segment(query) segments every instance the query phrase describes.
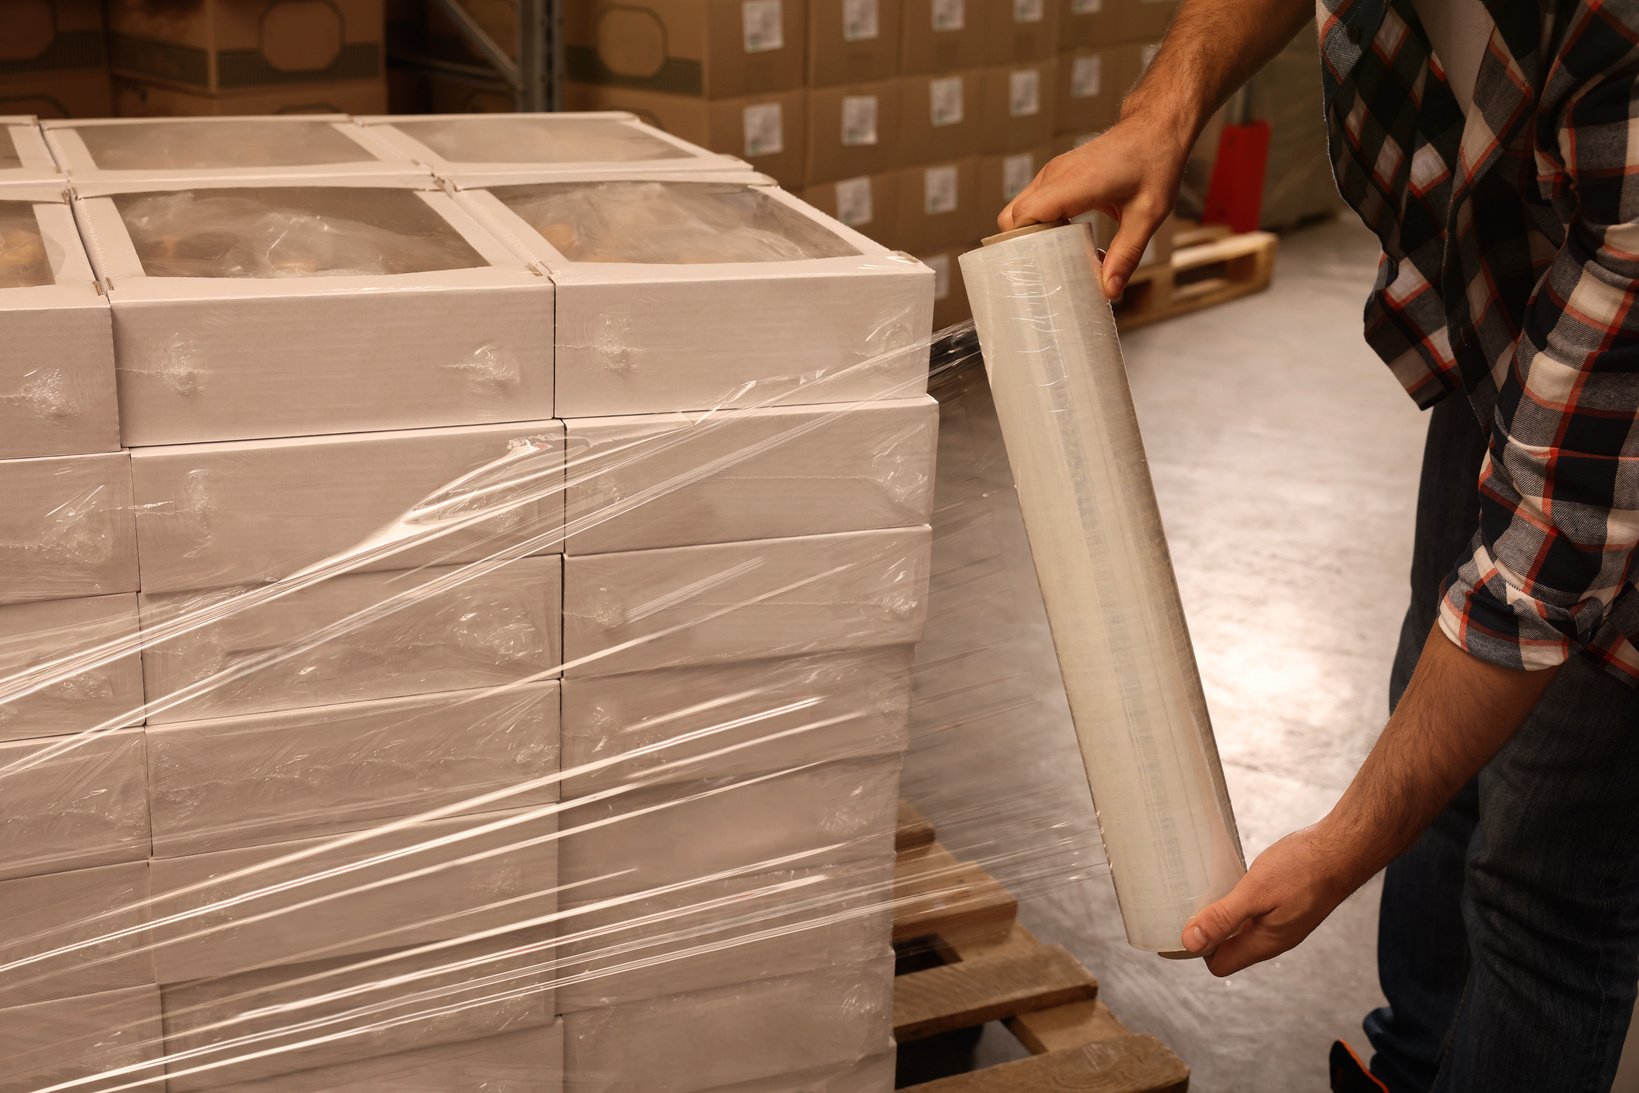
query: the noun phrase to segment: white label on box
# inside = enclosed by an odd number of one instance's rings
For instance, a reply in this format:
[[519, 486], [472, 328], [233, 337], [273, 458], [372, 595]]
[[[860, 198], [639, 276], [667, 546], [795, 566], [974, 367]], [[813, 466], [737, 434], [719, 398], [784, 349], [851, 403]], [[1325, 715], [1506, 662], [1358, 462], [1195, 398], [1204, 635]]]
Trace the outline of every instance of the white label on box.
[[1071, 93], [1073, 98], [1094, 98], [1100, 93], [1102, 56], [1096, 54], [1075, 57], [1072, 63], [1071, 74]]
[[960, 124], [964, 118], [963, 99], [963, 79], [960, 75], [932, 79], [929, 84], [931, 125], [938, 127]]
[[874, 214], [871, 183], [869, 177], [859, 177], [840, 181], [835, 184], [837, 219], [852, 227], [859, 227], [870, 224]]
[[875, 146], [878, 142], [878, 98], [874, 95], [849, 95], [843, 97], [841, 115], [841, 143], [845, 146]]
[[932, 0], [931, 11], [931, 23], [933, 31], [938, 32], [961, 31], [965, 25], [964, 0]]
[[1013, 0], [1013, 18], [1015, 23], [1038, 23], [1044, 21], [1045, 11], [1045, 0]]
[[1010, 201], [1020, 193], [1034, 178], [1036, 171], [1034, 158], [1029, 152], [1006, 156], [1003, 161], [1003, 192], [1004, 200]]
[[782, 105], [778, 102], [748, 105], [743, 110], [745, 146], [744, 155], [754, 157], [780, 154], [784, 151]]
[[847, 43], [877, 39], [880, 35], [878, 0], [844, 0], [843, 9], [843, 38]]
[[950, 288], [950, 255], [942, 253], [937, 255], [921, 258], [922, 262], [933, 270], [935, 278], [934, 287], [934, 300], [943, 300], [949, 296]]
[[1009, 112], [1012, 117], [1032, 116], [1040, 111], [1040, 85], [1039, 72], [1035, 69], [1022, 69], [1009, 73]]
[[746, 53], [758, 53], [778, 50], [784, 48], [782, 0], [742, 0], [742, 24], [744, 49]]
[[924, 208], [927, 215], [936, 215], [954, 212], [958, 206], [958, 175], [956, 166], [952, 165], [928, 167], [924, 173]]
[[1160, 47], [1160, 43], [1151, 43], [1142, 47], [1141, 54], [1141, 58], [1140, 75], [1145, 72], [1154, 59]]
[[1071, 0], [1071, 14], [1082, 15], [1095, 14], [1101, 11], [1101, 0]]

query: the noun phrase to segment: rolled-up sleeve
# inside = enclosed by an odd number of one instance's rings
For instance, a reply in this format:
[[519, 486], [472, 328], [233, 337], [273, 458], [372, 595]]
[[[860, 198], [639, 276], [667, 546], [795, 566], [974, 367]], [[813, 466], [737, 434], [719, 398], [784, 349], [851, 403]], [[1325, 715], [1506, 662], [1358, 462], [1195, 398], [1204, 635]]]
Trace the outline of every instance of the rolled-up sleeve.
[[[1591, 56], [1585, 85], [1565, 98], [1557, 118], [1558, 138], [1538, 168], [1555, 176], [1560, 205], [1569, 210], [1566, 238], [1529, 303], [1512, 359], [1502, 363], [1488, 452], [1480, 473], [1479, 530], [1446, 584], [1440, 619], [1444, 634], [1472, 654], [1495, 664], [1524, 669], [1549, 669], [1592, 640], [1612, 602], [1635, 577], [1636, 546], [1639, 542], [1639, 157], [1639, 107], [1635, 104], [1634, 60], [1617, 54], [1603, 70]], [[1630, 44], [1613, 36], [1612, 50]]]

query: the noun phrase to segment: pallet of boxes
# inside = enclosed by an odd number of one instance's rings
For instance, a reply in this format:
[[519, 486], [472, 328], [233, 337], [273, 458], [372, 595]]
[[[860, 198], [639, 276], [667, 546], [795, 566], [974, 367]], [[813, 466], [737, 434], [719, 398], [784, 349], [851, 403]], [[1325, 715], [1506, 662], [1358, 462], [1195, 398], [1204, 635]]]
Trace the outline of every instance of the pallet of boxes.
[[0, 166], [0, 330], [11, 347], [0, 368], [0, 1092], [71, 1088], [283, 1092], [886, 1090], [893, 1088], [891, 893], [898, 777], [907, 731], [912, 649], [925, 622], [937, 406], [925, 393], [933, 273], [795, 200], [763, 176], [620, 115], [534, 117], [125, 120], [53, 124], [43, 131], [60, 175]]

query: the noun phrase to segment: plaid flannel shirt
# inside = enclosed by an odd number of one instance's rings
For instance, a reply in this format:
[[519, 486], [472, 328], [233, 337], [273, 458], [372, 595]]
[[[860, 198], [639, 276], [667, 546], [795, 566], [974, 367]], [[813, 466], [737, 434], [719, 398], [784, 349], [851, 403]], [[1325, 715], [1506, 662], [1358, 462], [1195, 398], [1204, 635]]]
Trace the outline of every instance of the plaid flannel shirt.
[[1494, 664], [1535, 669], [1552, 667], [1583, 648], [1631, 683], [1639, 680], [1639, 309], [1639, 2], [1628, 0], [1484, 0], [1493, 25], [1468, 112], [1454, 98], [1410, 0], [1318, 0], [1323, 75], [1335, 173], [1342, 193], [1380, 240], [1384, 254], [1365, 310], [1366, 338], [1413, 397], [1425, 407], [1450, 393], [1466, 395], [1491, 437], [1481, 473], [1478, 532], [1446, 582], [1440, 620], [1444, 632], [1467, 651]]

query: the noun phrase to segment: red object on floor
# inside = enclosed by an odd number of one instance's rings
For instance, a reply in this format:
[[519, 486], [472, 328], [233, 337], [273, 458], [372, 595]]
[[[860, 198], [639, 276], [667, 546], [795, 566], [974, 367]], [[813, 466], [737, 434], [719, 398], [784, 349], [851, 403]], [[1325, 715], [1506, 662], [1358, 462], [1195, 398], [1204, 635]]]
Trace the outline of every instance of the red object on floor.
[[1258, 230], [1267, 167], [1271, 130], [1269, 122], [1260, 120], [1243, 123], [1225, 125], [1222, 131], [1202, 215], [1202, 223], [1226, 225], [1236, 233]]

